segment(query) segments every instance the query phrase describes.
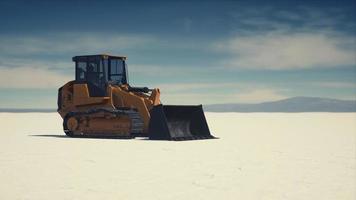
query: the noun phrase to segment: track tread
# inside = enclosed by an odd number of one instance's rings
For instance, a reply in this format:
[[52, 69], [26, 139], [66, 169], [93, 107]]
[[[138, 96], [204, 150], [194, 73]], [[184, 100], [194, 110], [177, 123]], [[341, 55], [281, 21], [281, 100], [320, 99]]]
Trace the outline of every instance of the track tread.
[[[70, 112], [64, 117], [63, 124], [64, 131], [67, 136], [72, 137], [98, 138], [115, 138], [126, 139], [130, 139], [136, 137], [133, 135], [136, 135], [143, 132], [144, 124], [142, 119], [140, 115], [136, 109], [131, 109], [127, 108], [119, 109], [99, 108], [97, 109], [91, 109], [87, 111], [77, 112]], [[67, 120], [71, 117], [80, 117], [97, 113], [101, 113], [99, 112], [104, 112], [112, 114], [116, 116], [116, 117], [123, 116], [128, 116], [131, 120], [132, 121], [131, 132], [130, 130], [131, 135], [129, 136], [111, 136], [106, 133], [89, 134], [85, 135], [86, 134], [80, 135], [76, 135], [71, 131], [69, 131], [66, 124], [67, 124]]]

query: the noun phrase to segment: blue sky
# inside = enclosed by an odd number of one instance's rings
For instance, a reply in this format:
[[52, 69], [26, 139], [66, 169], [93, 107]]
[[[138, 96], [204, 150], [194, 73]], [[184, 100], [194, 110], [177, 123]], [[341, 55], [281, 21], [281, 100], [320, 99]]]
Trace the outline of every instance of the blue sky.
[[129, 78], [131, 86], [161, 87], [163, 104], [251, 103], [276, 100], [296, 96], [314, 96], [356, 100], [356, 1], [250, 1], [246, 2], [232, 1], [48, 1], [15, 1], [0, 1], [0, 108], [56, 108], [57, 88], [74, 77], [74, 66], [71, 60], [72, 56], [85, 54], [108, 53], [128, 56]]

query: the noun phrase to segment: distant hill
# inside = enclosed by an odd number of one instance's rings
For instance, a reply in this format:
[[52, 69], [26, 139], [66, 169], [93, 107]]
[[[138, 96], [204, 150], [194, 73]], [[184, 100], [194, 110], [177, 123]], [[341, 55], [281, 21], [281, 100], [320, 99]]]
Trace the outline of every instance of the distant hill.
[[213, 112], [356, 112], [356, 101], [348, 100], [341, 100], [325, 98], [311, 97], [295, 97], [286, 99], [272, 102], [268, 102], [253, 104], [222, 104], [204, 105], [204, 111]]

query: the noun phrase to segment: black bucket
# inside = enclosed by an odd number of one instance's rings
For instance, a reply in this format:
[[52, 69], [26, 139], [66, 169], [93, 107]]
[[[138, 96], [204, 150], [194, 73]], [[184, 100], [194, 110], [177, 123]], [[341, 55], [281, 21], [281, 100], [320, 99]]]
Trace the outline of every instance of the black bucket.
[[152, 108], [150, 112], [151, 117], [149, 127], [149, 139], [156, 140], [180, 140], [203, 139], [209, 139], [214, 138], [210, 133], [204, 114], [202, 107], [202, 105], [195, 106], [171, 105], [165, 106], [161, 105], [157, 105]]

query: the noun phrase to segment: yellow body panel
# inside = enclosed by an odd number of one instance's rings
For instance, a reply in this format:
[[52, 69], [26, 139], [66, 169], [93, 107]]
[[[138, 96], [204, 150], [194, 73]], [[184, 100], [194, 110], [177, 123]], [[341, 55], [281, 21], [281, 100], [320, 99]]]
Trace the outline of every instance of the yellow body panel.
[[110, 102], [110, 97], [90, 97], [89, 92], [87, 85], [88, 84], [74, 84], [73, 87], [74, 89], [73, 94], [74, 98], [74, 102], [73, 102], [75, 106], [83, 106], [97, 104], [107, 104], [109, 100]]
[[[75, 83], [74, 81], [70, 81], [61, 88], [61, 107], [58, 111], [64, 119], [69, 112], [83, 112], [90, 109], [99, 108], [117, 109], [126, 108], [137, 109], [143, 121], [143, 133], [147, 133], [150, 120], [149, 110], [154, 106], [160, 104], [160, 94], [159, 89], [153, 89], [150, 95], [145, 94], [141, 92], [130, 92], [128, 86], [129, 85], [108, 85], [107, 90], [108, 96], [102, 97], [90, 97], [90, 96], [87, 84], [83, 83]], [[125, 136], [129, 134], [130, 122], [128, 118], [122, 118], [108, 119], [111, 115], [103, 116], [92, 115], [88, 118], [78, 119], [79, 121], [70, 120], [70, 127], [76, 127], [76, 130], [80, 132], [86, 132], [86, 134], [94, 133], [99, 130], [106, 132], [116, 133]], [[76, 125], [77, 122], [80, 125]]]

